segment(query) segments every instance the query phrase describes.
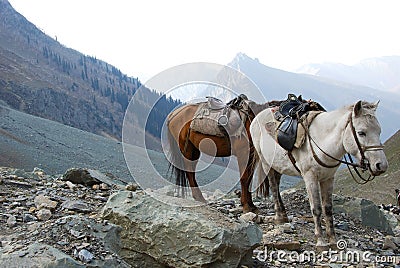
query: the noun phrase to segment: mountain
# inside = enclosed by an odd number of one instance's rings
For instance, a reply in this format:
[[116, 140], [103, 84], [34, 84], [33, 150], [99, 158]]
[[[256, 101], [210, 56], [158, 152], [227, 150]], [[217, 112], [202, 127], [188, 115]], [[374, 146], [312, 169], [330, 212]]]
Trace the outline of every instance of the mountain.
[[[141, 92], [138, 103], [148, 108], [151, 104], [150, 100], [157, 99], [162, 96], [158, 93], [143, 87], [137, 78], [129, 77], [113, 66], [92, 56], [85, 55], [75, 50], [66, 47], [48, 36], [14, 10], [7, 0], [0, 0], [0, 99], [8, 105], [18, 110], [52, 120], [87, 131], [121, 140], [122, 126], [125, 111], [132, 96], [141, 87]], [[154, 149], [160, 145], [158, 131], [163, 123], [163, 119], [177, 103], [171, 99], [160, 98], [158, 109], [154, 112], [158, 120], [149, 124], [146, 133]]]
[[387, 56], [385, 57], [381, 57], [365, 59], [356, 64], [351, 66], [337, 63], [326, 63], [308, 64], [301, 67], [297, 72], [314, 75], [348, 83], [366, 86], [389, 92], [400, 94], [400, 56]]
[[[400, 113], [400, 98], [395, 94], [368, 87], [341, 82], [317, 76], [289, 72], [269, 67], [250, 57], [240, 52], [228, 65], [242, 72], [250, 78], [258, 87], [264, 95], [267, 100], [281, 99], [285, 99], [288, 93], [293, 93], [298, 95], [302, 95], [305, 99], [312, 99], [322, 104], [328, 110], [333, 110], [360, 100], [364, 100], [374, 102], [380, 100], [380, 104], [378, 110], [378, 117], [382, 127], [382, 139], [385, 140], [395, 133], [400, 129], [400, 124], [398, 120]], [[261, 100], [254, 100], [259, 102]]]

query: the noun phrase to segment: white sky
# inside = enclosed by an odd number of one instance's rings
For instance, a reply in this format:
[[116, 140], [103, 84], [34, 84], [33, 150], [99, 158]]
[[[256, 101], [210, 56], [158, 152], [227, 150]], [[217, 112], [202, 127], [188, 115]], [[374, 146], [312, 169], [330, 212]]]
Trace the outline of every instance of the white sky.
[[263, 0], [258, 1], [212, 0], [193, 1], [187, 0], [140, 0], [8, 0], [14, 8], [46, 33], [52, 37], [57, 36], [59, 42], [90, 56], [94, 56], [115, 66], [127, 75], [137, 77], [143, 82], [165, 69], [180, 64], [199, 61], [223, 64], [229, 63], [238, 52], [243, 52], [269, 66], [289, 71], [294, 70], [304, 64], [329, 61], [347, 64], [353, 64], [364, 58], [381, 56], [400, 55], [400, 1], [394, 0], [338, 0], [330, 1], [314, 0]]

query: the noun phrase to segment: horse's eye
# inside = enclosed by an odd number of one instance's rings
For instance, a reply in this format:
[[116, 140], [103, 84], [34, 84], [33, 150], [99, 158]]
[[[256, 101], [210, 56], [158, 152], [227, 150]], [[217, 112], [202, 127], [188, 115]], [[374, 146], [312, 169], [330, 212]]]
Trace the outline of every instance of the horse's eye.
[[364, 137], [366, 136], [366, 133], [362, 131], [359, 131], [358, 134], [359, 136]]

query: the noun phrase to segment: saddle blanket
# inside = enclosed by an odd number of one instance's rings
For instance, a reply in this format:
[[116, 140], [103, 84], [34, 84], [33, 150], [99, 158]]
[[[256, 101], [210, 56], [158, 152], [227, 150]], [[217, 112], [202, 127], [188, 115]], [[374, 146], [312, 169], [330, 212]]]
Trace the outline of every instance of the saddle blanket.
[[229, 107], [218, 109], [210, 109], [208, 101], [200, 103], [191, 123], [190, 128], [194, 131], [204, 134], [213, 136], [224, 137], [230, 136], [239, 137], [246, 133], [246, 131], [242, 120], [242, 116], [240, 112]]
[[[299, 148], [304, 144], [306, 137], [306, 128], [308, 129], [315, 117], [319, 114], [323, 112], [324, 111], [309, 111], [299, 118], [298, 122], [299, 122], [297, 130], [296, 140], [294, 146], [295, 148]], [[271, 112], [265, 125], [265, 127], [268, 133], [277, 141], [278, 126], [282, 123], [276, 119], [274, 115], [275, 113], [279, 108], [280, 107], [273, 107], [275, 108], [271, 108]]]

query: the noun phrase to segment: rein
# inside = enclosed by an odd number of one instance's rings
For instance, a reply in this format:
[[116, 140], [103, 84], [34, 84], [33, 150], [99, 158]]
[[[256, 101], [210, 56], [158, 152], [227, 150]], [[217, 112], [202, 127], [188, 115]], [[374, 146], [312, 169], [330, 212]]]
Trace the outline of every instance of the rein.
[[[350, 124], [351, 130], [356, 143], [358, 149], [361, 155], [361, 159], [360, 164], [354, 163], [353, 159], [349, 153], [347, 153], [349, 159], [348, 161], [346, 155], [344, 156], [345, 160], [338, 159], [325, 152], [315, 141], [311, 136], [309, 132], [309, 129], [304, 126], [303, 122], [300, 122], [306, 131], [313, 157], [319, 165], [328, 168], [335, 168], [342, 164], [346, 165], [352, 177], [356, 183], [360, 184], [364, 184], [372, 180], [376, 177], [370, 174], [368, 178], [364, 178], [361, 174], [357, 168], [361, 168], [363, 173], [364, 172], [369, 169], [371, 171], [370, 165], [368, 160], [366, 159], [365, 154], [366, 151], [370, 151], [383, 150], [384, 145], [361, 146], [354, 127], [352, 116], [354, 112], [351, 112], [347, 122], [346, 127]], [[312, 141], [318, 149], [324, 154], [330, 158], [338, 162], [338, 163], [333, 165], [329, 165], [323, 162], [317, 155], [312, 144]], [[361, 180], [361, 182], [357, 180], [350, 168], [351, 165], [357, 175]]]

